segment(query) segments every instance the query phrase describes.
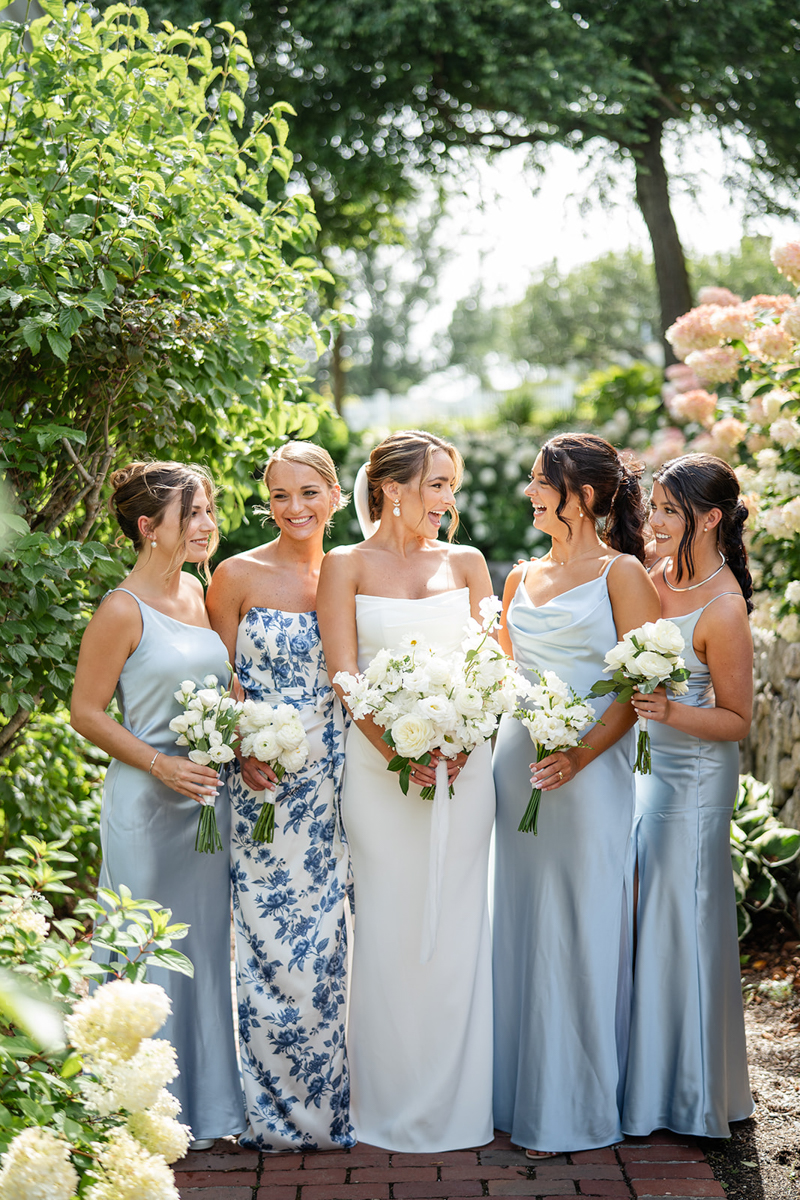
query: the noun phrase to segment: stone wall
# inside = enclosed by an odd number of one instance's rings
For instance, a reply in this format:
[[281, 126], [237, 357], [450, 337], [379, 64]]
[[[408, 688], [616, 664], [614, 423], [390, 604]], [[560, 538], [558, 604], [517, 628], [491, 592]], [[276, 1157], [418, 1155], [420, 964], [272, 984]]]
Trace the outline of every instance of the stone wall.
[[779, 638], [766, 635], [756, 629], [754, 633], [755, 665], [755, 689], [753, 722], [750, 733], [741, 744], [741, 770], [771, 784], [780, 819], [789, 827], [800, 828], [800, 643], [789, 643]]

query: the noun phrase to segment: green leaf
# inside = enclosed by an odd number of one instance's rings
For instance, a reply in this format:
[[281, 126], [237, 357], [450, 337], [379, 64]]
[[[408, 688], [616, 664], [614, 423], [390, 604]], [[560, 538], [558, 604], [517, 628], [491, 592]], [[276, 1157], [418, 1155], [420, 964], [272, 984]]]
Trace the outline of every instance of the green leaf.
[[0, 218], [4, 217], [9, 212], [17, 210], [25, 210], [25, 206], [23, 202], [15, 198], [8, 198], [0, 203]]
[[69, 340], [81, 325], [81, 318], [79, 313], [76, 308], [64, 308], [59, 314], [59, 328], [66, 338]]

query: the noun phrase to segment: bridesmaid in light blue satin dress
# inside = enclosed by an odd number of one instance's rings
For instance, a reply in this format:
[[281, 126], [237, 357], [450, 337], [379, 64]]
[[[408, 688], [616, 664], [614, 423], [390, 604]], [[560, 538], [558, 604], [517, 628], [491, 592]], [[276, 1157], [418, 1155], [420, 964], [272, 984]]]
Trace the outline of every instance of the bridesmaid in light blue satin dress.
[[660, 688], [652, 697], [634, 696], [636, 710], [651, 721], [652, 775], [636, 777], [635, 863], [638, 867], [637, 942], [630, 1046], [622, 1125], [626, 1134], [645, 1135], [662, 1126], [684, 1135], [730, 1137], [729, 1122], [749, 1117], [754, 1110], [748, 1082], [734, 892], [729, 843], [730, 822], [738, 786], [738, 740], [747, 735], [752, 711], [752, 646], [747, 619], [752, 588], [741, 534], [747, 514], [734, 472], [725, 462], [707, 455], [691, 455], [668, 462], [655, 476], [650, 519], [658, 559], [650, 571], [661, 596], [663, 615], [678, 625], [687, 645], [682, 655], [691, 671], [686, 696], [671, 697]]
[[[193, 764], [177, 744], [168, 723], [183, 711], [174, 694], [185, 679], [201, 687], [208, 674], [226, 680], [226, 646], [208, 624], [200, 582], [180, 569], [185, 562], [204, 565], [217, 542], [212, 483], [202, 469], [172, 462], [136, 463], [112, 475], [112, 504], [122, 530], [138, 552], [137, 563], [122, 585], [107, 595], [84, 633], [72, 699], [72, 726], [113, 757], [105, 781], [101, 814], [102, 867], [99, 884], [117, 891], [125, 885], [136, 899], [147, 899], [172, 910], [172, 921], [190, 924], [189, 934], [176, 947], [193, 961], [194, 978], [161, 968], [148, 968], [147, 981], [161, 985], [170, 997], [173, 1012], [158, 1035], [175, 1045], [180, 1074], [168, 1087], [181, 1103], [181, 1120], [192, 1128], [193, 1149], [209, 1148], [216, 1138], [239, 1133], [245, 1125], [235, 1048], [230, 969], [230, 885], [227, 853], [203, 854], [194, 851], [200, 799], [216, 797], [220, 782], [214, 769]], [[215, 806], [221, 840], [227, 849], [230, 822], [227, 798], [223, 792]], [[123, 716], [123, 726], [105, 712], [115, 690]]]
[[[531, 763], [536, 754], [527, 731], [518, 721], [503, 717], [493, 758], [497, 800], [494, 942], [495, 1032], [494, 1107], [496, 1125], [535, 1158], [607, 1145], [620, 1138], [619, 1103], [624, 1072], [630, 987], [630, 943], [627, 917], [626, 872], [633, 815], [632, 708], [608, 698], [591, 701], [601, 721], [583, 735], [588, 747], [548, 755], [534, 773], [543, 791], [537, 836], [517, 831], [531, 791]], [[549, 554], [513, 570], [505, 588], [503, 644], [535, 683], [536, 672], [553, 671], [583, 697], [604, 672], [604, 655], [626, 631], [659, 616], [657, 594], [642, 565], [644, 509], [638, 476], [605, 440], [590, 434], [565, 434], [546, 443], [536, 461], [526, 493], [533, 505], [535, 526], [553, 538]], [[597, 532], [597, 522], [604, 517], [604, 541]]]

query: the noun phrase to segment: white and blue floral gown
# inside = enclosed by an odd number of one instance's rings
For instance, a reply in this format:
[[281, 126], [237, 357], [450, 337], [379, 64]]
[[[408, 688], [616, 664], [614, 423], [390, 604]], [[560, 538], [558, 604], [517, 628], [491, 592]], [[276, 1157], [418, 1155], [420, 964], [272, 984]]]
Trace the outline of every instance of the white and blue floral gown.
[[300, 715], [312, 750], [302, 771], [287, 775], [272, 796], [276, 803], [274, 843], [255, 844], [250, 837], [264, 797], [245, 786], [237, 761], [231, 764], [229, 785], [232, 807], [231, 857], [239, 1031], [245, 1104], [250, 1126], [241, 1143], [267, 1150], [344, 1148], [356, 1143], [349, 1115], [350, 1088], [345, 1043], [347, 937], [345, 915], [348, 862], [341, 832], [339, 808], [344, 755], [344, 716], [326, 673], [316, 614], [287, 612], [259, 607], [250, 609], [238, 627], [235, 668], [248, 698], [292, 704]]

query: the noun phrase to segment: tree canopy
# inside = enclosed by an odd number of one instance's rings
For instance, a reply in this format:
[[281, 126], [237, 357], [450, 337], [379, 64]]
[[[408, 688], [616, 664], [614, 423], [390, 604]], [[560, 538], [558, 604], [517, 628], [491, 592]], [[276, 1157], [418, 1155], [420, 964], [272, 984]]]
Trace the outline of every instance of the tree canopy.
[[[731, 182], [746, 188], [752, 204], [774, 209], [777, 182], [797, 192], [800, 163], [800, 58], [800, 28], [791, 7], [780, 0], [586, 0], [577, 9], [554, 0], [342, 0], [333, 6], [325, 0], [250, 0], [241, 15], [256, 50], [255, 86], [264, 96], [280, 90], [300, 112], [299, 168], [329, 206], [327, 221], [365, 197], [408, 186], [409, 169], [451, 170], [461, 147], [495, 151], [523, 143], [537, 150], [554, 143], [585, 152], [626, 165], [653, 244], [662, 330], [691, 306], [690, 287], [672, 211], [662, 145], [667, 135], [679, 139], [698, 126], [714, 129], [729, 152]], [[178, 0], [182, 14], [194, 0]]]
[[44, 1], [48, 15], [24, 27], [0, 23], [0, 462], [13, 511], [5, 517], [18, 535], [0, 572], [0, 622], [3, 628], [0, 749], [40, 701], [51, 708], [68, 694], [82, 609], [104, 561], [117, 573], [101, 540], [103, 484], [114, 462], [143, 456], [197, 458], [225, 480], [222, 508], [232, 513], [251, 490], [252, 470], [270, 446], [293, 431], [306, 436], [316, 429], [315, 404], [307, 398], [306, 359], [327, 345], [308, 314], [306, 304], [329, 275], [306, 253], [318, 227], [307, 193], [272, 200], [267, 189], [272, 172], [285, 181], [293, 164], [285, 104], [276, 103], [262, 114], [246, 114], [243, 98], [253, 62], [243, 34], [226, 24], [222, 52], [215, 58], [207, 38], [171, 26], [154, 35], [145, 10], [118, 3], [99, 17], [89, 5]]

